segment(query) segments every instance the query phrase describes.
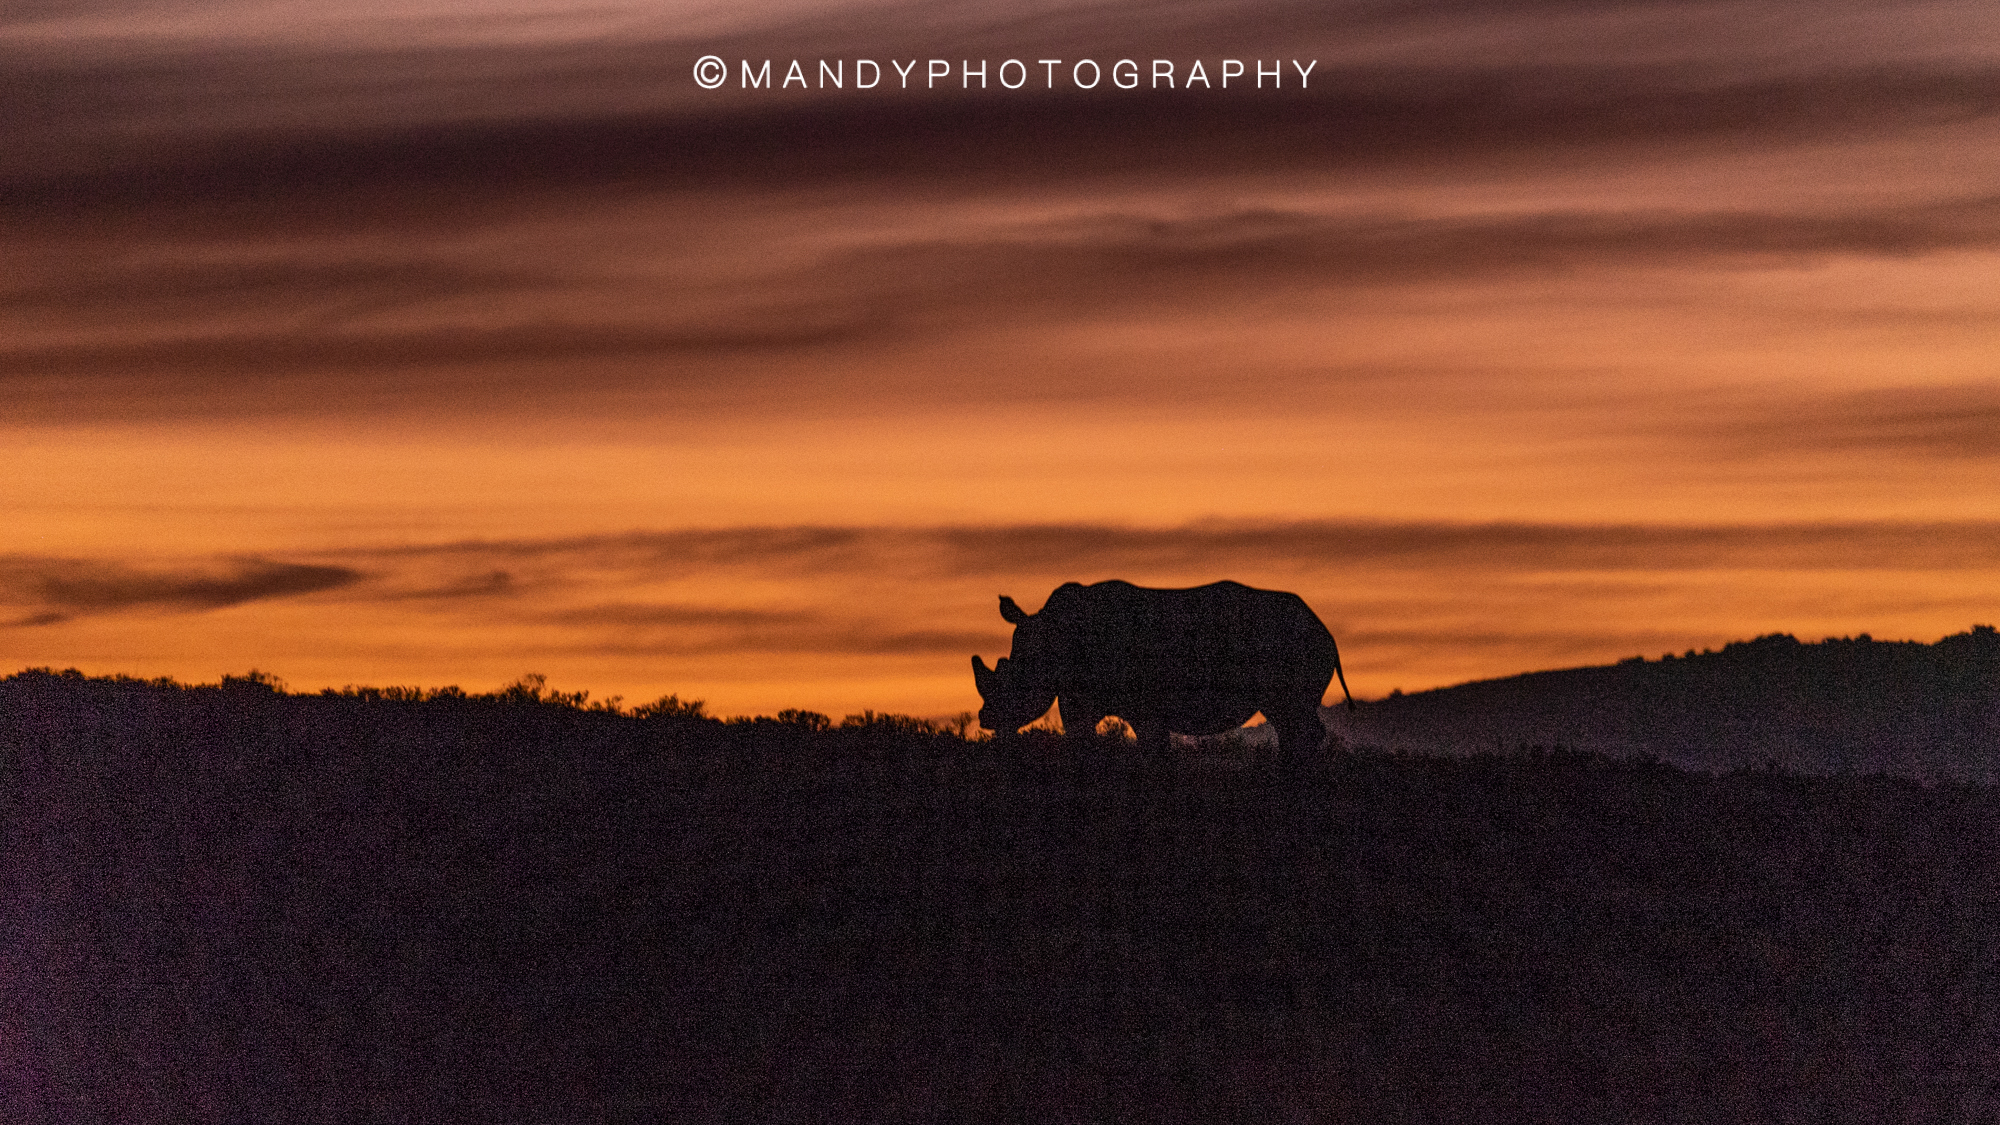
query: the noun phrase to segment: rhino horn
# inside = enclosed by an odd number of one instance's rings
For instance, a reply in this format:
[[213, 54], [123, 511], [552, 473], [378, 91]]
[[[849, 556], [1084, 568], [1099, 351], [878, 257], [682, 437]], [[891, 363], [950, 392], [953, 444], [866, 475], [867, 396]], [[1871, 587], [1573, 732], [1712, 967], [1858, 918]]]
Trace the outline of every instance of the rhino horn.
[[1010, 623], [1018, 625], [1025, 621], [1029, 615], [1025, 613], [1011, 597], [1002, 594], [999, 599], [1001, 616]]
[[983, 685], [992, 674], [992, 670], [988, 668], [982, 658], [975, 653], [971, 658], [976, 684]]

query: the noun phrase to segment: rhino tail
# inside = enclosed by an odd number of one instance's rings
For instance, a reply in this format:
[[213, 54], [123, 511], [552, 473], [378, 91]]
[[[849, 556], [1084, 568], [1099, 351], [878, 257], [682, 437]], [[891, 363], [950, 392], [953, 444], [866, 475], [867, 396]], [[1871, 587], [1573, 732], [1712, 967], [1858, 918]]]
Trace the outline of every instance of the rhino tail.
[[1333, 658], [1333, 669], [1343, 689], [1346, 705], [1350, 711], [1356, 710], [1356, 706], [1344, 677], [1337, 646], [1337, 642], [1333, 642], [1329, 634], [1329, 637]]

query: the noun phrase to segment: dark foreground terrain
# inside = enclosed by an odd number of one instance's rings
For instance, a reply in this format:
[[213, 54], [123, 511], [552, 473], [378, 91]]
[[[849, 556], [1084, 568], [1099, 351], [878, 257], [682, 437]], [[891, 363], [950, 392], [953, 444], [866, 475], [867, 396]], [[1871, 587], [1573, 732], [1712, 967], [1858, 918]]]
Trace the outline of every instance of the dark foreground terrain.
[[39, 1122], [1255, 1121], [1994, 1122], [2000, 1104], [2000, 796], [1992, 789], [1756, 771], [1714, 776], [1572, 753], [1448, 759], [1339, 754], [1297, 776], [1282, 776], [1239, 746], [1186, 750], [1169, 766], [1140, 766], [1120, 742], [981, 744], [878, 715], [826, 730], [815, 716], [724, 725], [683, 714], [595, 712], [532, 688], [487, 698], [402, 692], [293, 697], [246, 679], [205, 689], [26, 672], [0, 684], [0, 1120]]

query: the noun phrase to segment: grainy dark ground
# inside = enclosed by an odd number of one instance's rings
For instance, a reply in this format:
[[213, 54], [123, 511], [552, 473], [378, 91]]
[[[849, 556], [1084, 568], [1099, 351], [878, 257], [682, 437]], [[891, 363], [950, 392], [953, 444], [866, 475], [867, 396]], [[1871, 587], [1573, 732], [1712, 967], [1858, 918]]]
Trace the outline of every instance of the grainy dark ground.
[[1236, 751], [1192, 751], [1148, 767], [1118, 743], [1026, 739], [1006, 748], [877, 723], [849, 729], [634, 718], [545, 702], [290, 696], [250, 683], [197, 689], [24, 673], [0, 686], [0, 1121], [45, 1122], [1257, 1121], [1984, 1122], [2000, 1118], [2000, 792], [1761, 772], [1714, 777], [1569, 753], [1449, 760], [1340, 754], [1291, 777]]

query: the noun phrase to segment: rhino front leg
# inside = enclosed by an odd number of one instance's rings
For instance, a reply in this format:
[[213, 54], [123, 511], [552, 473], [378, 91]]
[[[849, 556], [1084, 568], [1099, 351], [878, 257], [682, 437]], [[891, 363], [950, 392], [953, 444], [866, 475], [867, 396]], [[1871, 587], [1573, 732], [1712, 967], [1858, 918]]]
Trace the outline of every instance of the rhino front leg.
[[1072, 737], [1091, 738], [1108, 714], [1104, 708], [1087, 699], [1072, 699], [1064, 698], [1058, 702], [1059, 713], [1064, 733]]

